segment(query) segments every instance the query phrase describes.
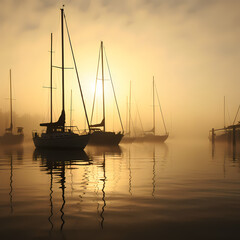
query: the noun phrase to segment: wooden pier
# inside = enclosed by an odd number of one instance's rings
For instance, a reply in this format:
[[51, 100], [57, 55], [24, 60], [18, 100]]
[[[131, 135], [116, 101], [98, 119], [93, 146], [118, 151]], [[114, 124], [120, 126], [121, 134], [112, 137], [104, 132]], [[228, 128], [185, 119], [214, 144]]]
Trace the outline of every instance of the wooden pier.
[[[209, 132], [211, 135], [210, 134], [210, 139], [214, 145], [215, 141], [225, 141], [231, 143], [235, 148], [238, 138], [240, 141], [240, 123], [237, 124], [231, 125], [230, 125], [226, 127], [217, 129], [212, 128]], [[219, 133], [223, 133], [219, 135], [216, 134]]]

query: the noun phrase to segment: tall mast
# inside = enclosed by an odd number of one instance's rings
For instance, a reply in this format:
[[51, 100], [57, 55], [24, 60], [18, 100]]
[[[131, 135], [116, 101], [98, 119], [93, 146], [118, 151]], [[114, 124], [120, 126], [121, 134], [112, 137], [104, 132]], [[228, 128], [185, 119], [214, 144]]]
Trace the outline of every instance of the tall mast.
[[72, 127], [72, 90], [71, 88], [71, 92], [70, 105], [70, 131]]
[[63, 21], [64, 15], [64, 10], [65, 9], [61, 8], [61, 33], [62, 49], [62, 112], [65, 112], [64, 95], [64, 25]]
[[130, 83], [130, 89], [129, 102], [129, 136], [130, 138], [131, 130], [131, 80]]
[[53, 35], [51, 32], [51, 45], [50, 60], [50, 121], [52, 124], [52, 39]]
[[154, 75], [153, 78], [153, 132], [155, 136], [155, 100], [154, 91], [155, 93], [154, 88]]
[[11, 74], [11, 68], [10, 70], [10, 131], [12, 132], [13, 125], [12, 122], [12, 89]]
[[103, 101], [103, 121], [104, 119], [103, 124], [104, 122], [103, 129], [104, 133], [105, 131], [105, 103], [104, 88], [104, 71], [103, 56], [103, 43], [101, 40], [101, 53], [102, 69], [102, 85]]
[[126, 132], [128, 128], [128, 96], [126, 99]]
[[224, 97], [224, 129], [225, 127], [225, 95]]

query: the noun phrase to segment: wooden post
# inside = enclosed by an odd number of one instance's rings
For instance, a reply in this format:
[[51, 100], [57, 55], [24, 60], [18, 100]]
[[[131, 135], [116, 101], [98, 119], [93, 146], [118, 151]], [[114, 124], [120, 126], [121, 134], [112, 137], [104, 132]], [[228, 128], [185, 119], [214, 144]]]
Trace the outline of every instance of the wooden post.
[[236, 151], [236, 128], [233, 124], [233, 128], [232, 132], [233, 136], [232, 135], [233, 149], [233, 161], [235, 161]]
[[215, 139], [215, 135], [214, 128], [212, 128], [212, 144], [214, 144]]

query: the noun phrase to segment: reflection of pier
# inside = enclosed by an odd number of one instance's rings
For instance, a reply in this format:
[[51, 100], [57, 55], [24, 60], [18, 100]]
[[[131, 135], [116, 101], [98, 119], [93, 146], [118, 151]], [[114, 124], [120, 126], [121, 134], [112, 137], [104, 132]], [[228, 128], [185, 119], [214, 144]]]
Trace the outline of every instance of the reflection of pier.
[[212, 155], [212, 160], [214, 160], [221, 159], [223, 155], [223, 166], [224, 178], [226, 173], [226, 168], [225, 164], [229, 161], [231, 161], [233, 164], [238, 163], [240, 168], [240, 142], [235, 144], [237, 145], [234, 148], [230, 143], [222, 142], [217, 142], [213, 144], [212, 143], [212, 147], [211, 151]]
[[232, 143], [233, 147], [237, 146], [236, 145], [237, 140], [240, 140], [240, 123], [232, 125], [222, 128], [217, 129], [211, 128], [213, 129], [209, 131], [209, 139], [212, 141], [213, 145], [215, 141], [225, 141], [231, 143]]
[[54, 175], [60, 178], [57, 182], [60, 184], [62, 203], [60, 210], [59, 210], [61, 214], [60, 218], [62, 223], [61, 222], [60, 230], [64, 230], [63, 229], [65, 223], [64, 212], [64, 208], [66, 203], [65, 196], [65, 191], [66, 185], [65, 187], [66, 177], [65, 175], [66, 169], [69, 165], [71, 169], [74, 166], [83, 166], [90, 165], [91, 161], [83, 150], [65, 150], [35, 149], [33, 156], [33, 160], [41, 159], [41, 168], [45, 171], [50, 175], [50, 192], [49, 196], [50, 206], [50, 214], [48, 220], [51, 226], [50, 233], [51, 233], [54, 227], [54, 224], [52, 220], [53, 216], [53, 196], [52, 198], [53, 192], [53, 183]]

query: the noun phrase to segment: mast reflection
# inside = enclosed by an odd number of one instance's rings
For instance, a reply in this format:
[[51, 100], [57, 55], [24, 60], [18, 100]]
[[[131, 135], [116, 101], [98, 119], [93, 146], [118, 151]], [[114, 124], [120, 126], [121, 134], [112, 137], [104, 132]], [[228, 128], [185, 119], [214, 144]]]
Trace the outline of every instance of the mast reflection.
[[[100, 205], [98, 202], [97, 207], [97, 211], [99, 215], [100, 218], [99, 223], [102, 230], [104, 227], [104, 222], [105, 220], [104, 213], [107, 205], [105, 188], [106, 188], [107, 177], [106, 170], [106, 161], [107, 157], [115, 158], [116, 157], [118, 158], [122, 156], [122, 150], [120, 146], [100, 146], [96, 147], [92, 146], [85, 148], [87, 153], [94, 162], [101, 170], [102, 175], [97, 174], [98, 176], [98, 182], [102, 182], [102, 189], [101, 187], [102, 196], [101, 198], [102, 202], [102, 206], [100, 212], [99, 209]], [[98, 196], [98, 192], [97, 190], [97, 194]]]
[[13, 185], [13, 161], [12, 156], [11, 154], [10, 167], [10, 190], [9, 194], [10, 198], [10, 203], [11, 215], [13, 212], [13, 206], [12, 199]]
[[65, 188], [66, 176], [65, 178], [66, 167], [80, 166], [84, 166], [92, 164], [87, 154], [82, 150], [64, 150], [42, 149], [35, 149], [33, 155], [33, 160], [38, 161], [36, 160], [41, 160], [41, 167], [43, 171], [50, 175], [50, 192], [49, 196], [50, 206], [50, 214], [48, 218], [50, 225], [50, 234], [54, 228], [54, 224], [52, 220], [53, 216], [53, 184], [54, 176], [60, 179], [56, 182], [60, 184], [62, 203], [61, 207], [59, 210], [61, 214], [60, 219], [61, 217], [61, 223], [60, 230], [62, 231], [65, 223], [64, 212], [64, 208], [66, 203], [65, 196]]
[[4, 155], [2, 156], [6, 156], [7, 161], [9, 161], [10, 174], [9, 181], [9, 195], [10, 213], [12, 214], [14, 213], [13, 202], [13, 196], [14, 190], [13, 186], [14, 172], [14, 159], [20, 161], [23, 159], [23, 147], [20, 145], [13, 145], [9, 146], [0, 146], [0, 152]]
[[152, 197], [155, 198], [155, 192], [156, 180], [155, 182], [156, 174], [155, 167], [156, 163], [155, 158], [155, 145], [153, 145], [153, 170], [152, 185], [153, 186], [152, 193]]
[[[152, 197], [155, 198], [156, 184], [156, 179], [158, 171], [156, 171], [156, 165], [158, 162], [158, 166], [160, 162], [160, 167], [164, 169], [167, 162], [168, 150], [168, 146], [166, 143], [162, 143], [160, 144], [154, 143], [152, 146], [152, 182]], [[157, 150], [157, 155], [156, 152], [156, 148]]]
[[128, 153], [129, 151], [129, 156], [128, 160], [129, 164], [127, 165], [129, 165], [128, 170], [129, 168], [129, 192], [131, 196], [132, 194], [132, 179], [131, 164], [131, 156], [130, 147], [129, 149]]
[[102, 199], [103, 203], [102, 210], [100, 214], [101, 218], [101, 227], [103, 230], [104, 218], [104, 212], [106, 205], [105, 194], [106, 196], [105, 192], [106, 178], [105, 163], [106, 165], [105, 158], [105, 153], [103, 153], [103, 162], [102, 166], [103, 170], [103, 177], [102, 182], [103, 180], [102, 192], [103, 196], [102, 194]]

